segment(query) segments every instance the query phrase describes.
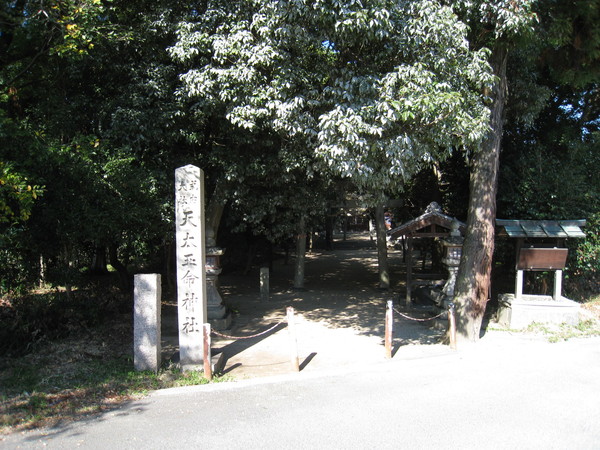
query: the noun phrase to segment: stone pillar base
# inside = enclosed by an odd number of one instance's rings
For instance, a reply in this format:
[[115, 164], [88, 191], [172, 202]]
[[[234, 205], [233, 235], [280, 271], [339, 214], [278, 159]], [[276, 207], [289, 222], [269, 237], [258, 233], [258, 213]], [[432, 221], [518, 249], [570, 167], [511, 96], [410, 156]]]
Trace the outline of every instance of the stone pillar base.
[[227, 312], [227, 313], [224, 317], [211, 319], [209, 314], [209, 318], [208, 322], [210, 323], [212, 329], [219, 331], [228, 329], [231, 325], [233, 317], [231, 312]]
[[527, 327], [533, 322], [540, 323], [553, 323], [557, 324], [564, 323], [575, 325], [579, 323], [579, 318], [580, 306], [577, 302], [562, 297], [555, 301], [551, 296], [539, 295], [523, 295], [519, 299], [513, 294], [500, 294], [499, 299], [499, 309], [497, 315], [497, 322], [501, 325], [513, 329], [519, 329]]

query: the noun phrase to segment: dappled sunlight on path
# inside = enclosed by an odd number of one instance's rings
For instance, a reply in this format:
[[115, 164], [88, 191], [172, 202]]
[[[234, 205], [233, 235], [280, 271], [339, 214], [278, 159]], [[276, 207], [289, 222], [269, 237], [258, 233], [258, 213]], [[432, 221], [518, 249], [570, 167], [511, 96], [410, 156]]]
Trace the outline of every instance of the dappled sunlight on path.
[[[274, 263], [270, 276], [270, 297], [268, 302], [260, 299], [258, 268], [248, 276], [231, 275], [221, 276], [221, 289], [224, 300], [234, 313], [233, 326], [225, 333], [231, 336], [247, 336], [263, 332], [284, 319], [287, 306], [292, 306], [296, 312], [295, 320], [298, 349], [302, 371], [311, 371], [357, 364], [367, 364], [386, 361], [383, 344], [386, 302], [391, 299], [400, 308], [399, 295], [404, 296], [404, 267], [401, 253], [393, 250], [389, 251], [390, 267], [395, 284], [392, 290], [378, 290], [377, 254], [375, 246], [366, 234], [353, 234], [344, 242], [336, 243], [333, 251], [314, 251], [306, 255], [305, 289], [296, 290], [292, 287], [294, 268], [292, 257], [286, 266], [281, 259]], [[287, 328], [284, 323], [272, 331], [256, 338], [232, 340], [217, 337], [213, 341], [214, 353], [223, 352], [227, 359], [226, 372], [237, 378], [272, 375], [290, 372], [290, 342]], [[438, 345], [442, 332], [418, 322], [409, 321], [398, 317], [395, 321], [394, 336], [397, 357], [402, 357], [408, 347], [415, 344], [439, 347], [439, 351], [449, 351], [447, 347]], [[410, 311], [416, 317], [423, 317], [423, 313]]]

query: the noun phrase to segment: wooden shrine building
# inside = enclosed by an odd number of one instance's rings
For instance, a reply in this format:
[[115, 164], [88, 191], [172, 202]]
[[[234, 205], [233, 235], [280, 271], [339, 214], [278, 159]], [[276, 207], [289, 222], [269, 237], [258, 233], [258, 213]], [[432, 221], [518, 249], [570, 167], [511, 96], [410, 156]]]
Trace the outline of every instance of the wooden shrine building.
[[[411, 291], [413, 283], [413, 239], [435, 238], [446, 239], [451, 237], [454, 229], [454, 234], [464, 235], [466, 228], [465, 224], [450, 216], [443, 214], [441, 208], [437, 203], [433, 202], [426, 209], [424, 213], [420, 216], [395, 228], [388, 231], [388, 236], [391, 241], [395, 241], [401, 239], [406, 240], [406, 249], [405, 253], [406, 267], [406, 305], [411, 306]], [[456, 246], [453, 251], [458, 253], [461, 250], [462, 246]], [[453, 256], [460, 258], [460, 252], [458, 255]]]
[[[574, 324], [578, 323], [579, 304], [562, 296], [562, 274], [565, 267], [568, 253], [565, 241], [570, 238], [582, 238], [586, 235], [580, 228], [586, 225], [586, 220], [507, 220], [497, 219], [496, 224], [499, 228], [497, 236], [515, 239], [516, 251], [516, 268], [515, 290], [514, 294], [501, 294], [499, 298], [499, 322], [511, 328], [523, 328], [535, 321], [540, 322], [566, 323]], [[524, 271], [554, 271], [554, 287], [552, 296], [527, 294], [523, 294]]]

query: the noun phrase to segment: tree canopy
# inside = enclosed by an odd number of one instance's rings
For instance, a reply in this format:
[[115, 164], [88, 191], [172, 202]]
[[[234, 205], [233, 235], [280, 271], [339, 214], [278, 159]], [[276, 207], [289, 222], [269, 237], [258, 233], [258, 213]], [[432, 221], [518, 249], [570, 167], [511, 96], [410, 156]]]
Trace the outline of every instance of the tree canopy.
[[190, 67], [182, 76], [181, 94], [196, 100], [207, 111], [220, 110], [232, 124], [247, 130], [266, 129], [280, 136], [281, 151], [293, 153], [305, 147], [312, 153], [304, 163], [308, 175], [326, 168], [343, 177], [350, 177], [360, 187], [370, 189], [397, 185], [411, 176], [421, 164], [441, 157], [453, 146], [466, 147], [480, 140], [485, 133], [488, 111], [479, 93], [492, 82], [486, 50], [472, 51], [466, 37], [467, 29], [450, 8], [431, 1], [407, 2], [322, 2], [243, 2], [245, 7], [229, 2], [227, 7], [213, 6], [178, 26], [178, 42], [169, 49], [174, 58]]
[[[302, 216], [308, 227], [318, 227], [340, 201], [339, 189], [354, 190], [379, 205], [386, 196], [410, 196], [419, 176], [434, 166], [441, 186], [436, 191], [465, 219], [468, 207], [449, 198], [467, 190], [467, 169], [474, 173], [478, 157], [493, 147], [492, 156], [500, 158], [498, 209], [505, 214], [538, 218], [594, 214], [598, 209], [598, 183], [594, 171], [598, 161], [598, 8], [590, 2], [525, 1], [360, 0], [208, 1], [180, 4], [164, 1], [83, 0], [69, 1], [16, 0], [0, 6], [0, 221], [1, 287], [4, 291], [36, 280], [47, 263], [49, 282], [64, 283], [76, 276], [72, 267], [105, 269], [107, 262], [120, 271], [126, 285], [130, 267], [157, 264], [160, 270], [168, 271], [173, 215], [172, 181], [174, 168], [191, 163], [205, 168], [209, 190], [217, 188], [230, 230], [281, 242], [293, 235]], [[487, 225], [494, 222], [495, 193], [485, 205]], [[484, 265], [490, 263], [493, 247], [488, 246]], [[485, 241], [480, 235], [473, 235], [474, 246]], [[488, 192], [483, 185], [470, 192]], [[474, 261], [463, 269], [473, 272]]]

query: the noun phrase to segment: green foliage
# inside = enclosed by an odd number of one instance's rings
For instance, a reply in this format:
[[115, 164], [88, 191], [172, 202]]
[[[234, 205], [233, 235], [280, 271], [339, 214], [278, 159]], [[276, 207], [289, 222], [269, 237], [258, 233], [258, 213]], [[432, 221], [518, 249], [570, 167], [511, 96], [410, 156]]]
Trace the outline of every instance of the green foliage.
[[466, 28], [450, 10], [434, 1], [402, 2], [374, 1], [362, 6], [354, 2], [324, 2], [313, 3], [295, 2], [274, 2], [224, 6], [180, 25], [177, 42], [169, 51], [176, 60], [191, 67], [182, 76], [181, 95], [197, 100], [207, 112], [222, 111], [231, 124], [246, 130], [269, 130], [279, 136], [283, 152], [291, 153], [302, 147], [310, 150], [307, 171], [330, 169], [366, 188], [388, 189], [409, 177], [424, 162], [443, 155], [439, 148], [453, 145], [467, 145], [480, 140], [486, 131], [487, 110], [481, 101], [479, 90], [491, 83], [486, 51], [472, 52], [466, 39]]
[[63, 292], [52, 292], [41, 294], [34, 293], [19, 295], [5, 296], [0, 304], [0, 355], [13, 355], [31, 351], [40, 345], [50, 341], [99, 324], [109, 318], [114, 317], [120, 310], [129, 308], [129, 302], [119, 294], [107, 289], [103, 290], [103, 294], [99, 296], [91, 289], [87, 291], [76, 291], [70, 294]]
[[596, 24], [600, 8], [593, 2], [582, 1], [564, 2], [540, 0], [534, 6], [539, 21], [536, 25], [535, 38], [521, 44], [509, 66], [509, 79], [513, 80], [505, 130], [499, 186], [498, 215], [505, 218], [555, 219], [588, 219], [587, 239], [571, 240], [565, 291], [570, 298], [585, 299], [599, 291], [597, 259], [597, 216], [600, 209], [600, 179], [597, 175], [597, 168], [600, 163], [600, 104], [598, 95], [600, 52], [600, 37]]
[[[10, 192], [5, 184], [0, 187], [0, 206], [8, 204], [7, 193], [11, 195], [9, 207], [12, 213], [29, 217], [28, 221], [3, 236], [0, 252], [7, 262], [0, 269], [0, 285], [6, 291], [35, 280], [40, 274], [40, 255], [47, 266], [45, 281], [61, 284], [72, 284], [77, 274], [108, 247], [123, 263], [111, 261], [123, 270], [125, 263], [145, 261], [160, 253], [170, 228], [172, 195], [171, 182], [175, 143], [180, 138], [173, 94], [177, 74], [166, 54], [166, 43], [176, 20], [168, 17], [177, 10], [157, 3], [86, 0], [73, 2], [11, 2], [2, 7], [7, 22], [0, 38], [0, 59], [0, 159], [10, 174], [21, 177], [23, 182]], [[41, 194], [33, 182], [25, 183], [23, 174], [45, 188], [43, 197], [32, 205], [31, 198]], [[23, 209], [17, 209], [14, 191], [19, 193]]]
[[482, 45], [491, 48], [501, 43], [514, 42], [530, 36], [534, 31], [534, 26], [538, 19], [534, 7], [538, 0], [524, 0], [520, 1], [508, 0], [458, 0], [449, 2], [465, 22], [472, 25], [470, 41], [478, 46]]
[[600, 71], [600, 29], [597, 24], [600, 20], [600, 6], [597, 2], [586, 0], [573, 0], [569, 2], [565, 2], [546, 0], [538, 0], [536, 8], [542, 26], [540, 31], [547, 44], [542, 55], [542, 61], [548, 68], [550, 76], [561, 84], [571, 85], [585, 91], [590, 84], [597, 84]]
[[596, 287], [600, 287], [600, 212], [598, 212], [587, 219], [585, 230], [586, 238], [578, 240], [575, 244], [576, 260], [574, 264], [573, 272], [591, 280], [595, 280]]
[[40, 186], [28, 184], [27, 179], [20, 174], [15, 172], [10, 165], [0, 161], [0, 224], [13, 223], [27, 220], [30, 216], [34, 201], [42, 194], [42, 189]]
[[[339, 204], [339, 190], [359, 189], [364, 198], [376, 199], [399, 192], [418, 171], [451, 157], [446, 170], [440, 165], [443, 183], [455, 178], [461, 187], [451, 190], [443, 184], [446, 205], [458, 215], [464, 210], [465, 168], [455, 160], [474, 149], [488, 131], [488, 91], [494, 81], [487, 61], [496, 44], [520, 43], [513, 66], [500, 211], [521, 216], [578, 216], [596, 211], [598, 190], [594, 169], [597, 165], [597, 31], [593, 26], [598, 9], [583, 1], [573, 2], [573, 8], [553, 1], [395, 1], [213, 1], [191, 4], [162, 1], [89, 0], [4, 2], [0, 8], [3, 26], [0, 46], [0, 291], [12, 290], [40, 278], [40, 256], [46, 266], [46, 282], [71, 285], [109, 247], [117, 258], [113, 265], [122, 268], [162, 260], [172, 236], [172, 176], [174, 168], [191, 162], [206, 170], [208, 189], [224, 181], [220, 196], [229, 202], [225, 223], [232, 231], [263, 236], [276, 243], [293, 234], [300, 215], [308, 215], [308, 225], [316, 228], [330, 206]], [[528, 45], [515, 37], [527, 34], [534, 25], [538, 32]]]
[[574, 142], [566, 136], [555, 136], [561, 132], [570, 132], [570, 127], [566, 126], [560, 129], [555, 126], [555, 130], [550, 132], [535, 145], [530, 146], [527, 152], [522, 151], [515, 158], [507, 154], [505, 167], [501, 178], [500, 209], [504, 217], [527, 219], [576, 219], [585, 218], [600, 209], [600, 185], [596, 173], [600, 158], [598, 143], [591, 139], [584, 142]]

